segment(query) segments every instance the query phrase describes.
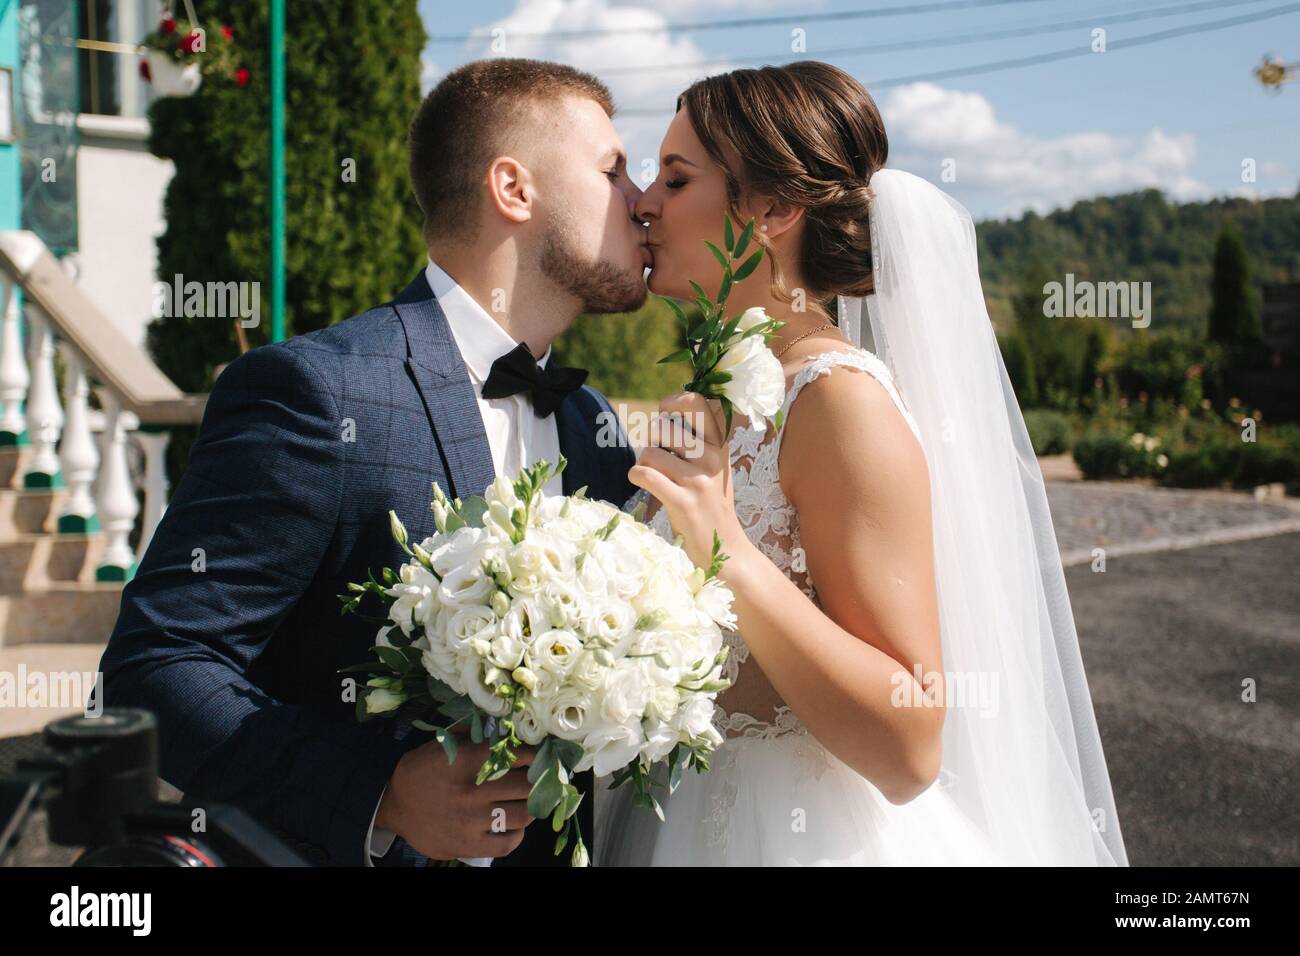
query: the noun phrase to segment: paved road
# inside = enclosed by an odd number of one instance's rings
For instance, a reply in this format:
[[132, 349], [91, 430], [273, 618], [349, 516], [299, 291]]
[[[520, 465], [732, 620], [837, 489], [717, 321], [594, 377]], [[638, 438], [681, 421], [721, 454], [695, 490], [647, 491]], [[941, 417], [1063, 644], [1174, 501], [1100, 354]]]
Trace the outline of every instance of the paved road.
[[[1093, 573], [1087, 565], [1067, 569], [1067, 580], [1126, 845], [1133, 865], [1300, 865], [1300, 585], [1300, 535], [1294, 533], [1204, 548], [1111, 558], [1104, 573]], [[1248, 678], [1256, 683], [1256, 703], [1242, 702], [1242, 682]]]

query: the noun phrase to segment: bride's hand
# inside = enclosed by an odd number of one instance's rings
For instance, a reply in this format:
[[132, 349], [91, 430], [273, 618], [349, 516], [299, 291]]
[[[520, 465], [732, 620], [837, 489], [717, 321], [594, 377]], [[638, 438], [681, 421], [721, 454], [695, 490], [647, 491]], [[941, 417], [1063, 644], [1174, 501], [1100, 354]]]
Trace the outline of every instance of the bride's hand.
[[660, 414], [651, 425], [649, 443], [627, 475], [630, 482], [652, 494], [665, 508], [674, 532], [683, 535], [683, 547], [697, 567], [707, 568], [711, 560], [714, 531], [719, 535], [722, 551], [733, 558], [751, 546], [736, 516], [731, 476], [730, 452], [723, 431], [723, 415], [719, 402], [707, 400], [697, 393], [683, 392], [665, 398], [659, 405]]

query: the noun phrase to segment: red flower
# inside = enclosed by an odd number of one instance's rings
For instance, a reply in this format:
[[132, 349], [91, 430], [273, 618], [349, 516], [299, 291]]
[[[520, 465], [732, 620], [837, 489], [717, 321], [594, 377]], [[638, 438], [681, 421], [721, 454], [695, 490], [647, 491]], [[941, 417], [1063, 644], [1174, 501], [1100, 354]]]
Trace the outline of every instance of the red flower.
[[176, 21], [170, 17], [164, 17], [160, 23], [160, 28], [163, 33], [169, 34], [174, 32], [176, 28]]
[[229, 41], [233, 39], [233, 29], [228, 25], [222, 25], [221, 30], [223, 36], [226, 41]]
[[181, 39], [178, 44], [181, 51], [188, 54], [192, 54], [197, 52], [200, 41], [200, 35], [197, 31], [193, 31], [187, 36]]
[[243, 67], [239, 67], [234, 74], [234, 79], [237, 85], [241, 87], [246, 87], [250, 79], [250, 73], [248, 69]]
[[141, 60], [139, 63], [139, 72], [141, 77], [146, 81], [151, 81], [151, 73], [149, 64], [147, 60]]

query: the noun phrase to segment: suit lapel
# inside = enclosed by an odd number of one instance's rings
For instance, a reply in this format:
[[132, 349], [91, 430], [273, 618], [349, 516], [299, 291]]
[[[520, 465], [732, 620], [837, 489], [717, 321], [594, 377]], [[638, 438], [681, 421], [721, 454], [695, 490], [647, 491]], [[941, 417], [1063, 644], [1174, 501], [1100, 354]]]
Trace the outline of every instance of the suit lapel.
[[496, 478], [491, 453], [478, 407], [476, 392], [448, 326], [445, 315], [429, 287], [423, 269], [394, 303], [408, 340], [407, 367], [420, 393], [437, 444], [443, 457], [451, 489], [445, 489], [450, 496], [463, 498], [480, 494]]

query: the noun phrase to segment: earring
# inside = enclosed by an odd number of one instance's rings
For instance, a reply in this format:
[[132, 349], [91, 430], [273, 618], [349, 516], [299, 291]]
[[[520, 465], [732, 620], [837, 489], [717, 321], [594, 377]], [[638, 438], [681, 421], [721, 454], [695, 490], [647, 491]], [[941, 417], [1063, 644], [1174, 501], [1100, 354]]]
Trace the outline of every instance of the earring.
[[760, 231], [765, 232], [769, 229], [768, 228], [767, 224], [763, 224], [761, 225], [760, 226]]

